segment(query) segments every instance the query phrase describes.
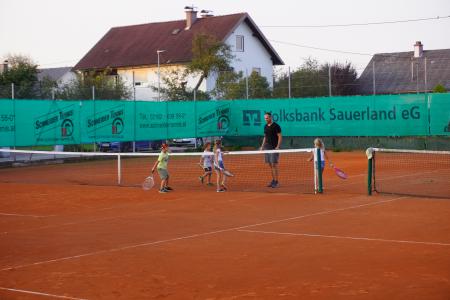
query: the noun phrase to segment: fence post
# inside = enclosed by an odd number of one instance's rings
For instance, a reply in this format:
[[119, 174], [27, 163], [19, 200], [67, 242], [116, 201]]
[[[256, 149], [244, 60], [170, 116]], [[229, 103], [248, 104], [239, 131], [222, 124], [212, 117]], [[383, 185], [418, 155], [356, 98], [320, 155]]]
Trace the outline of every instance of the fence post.
[[136, 98], [136, 93], [135, 78], [135, 73], [136, 72], [132, 71], [132, 77], [133, 93], [133, 99], [135, 102]]
[[[14, 145], [13, 149], [16, 150], [17, 138], [17, 114], [16, 105], [16, 101], [13, 97], [13, 106], [14, 124], [13, 122], [14, 130]], [[16, 157], [17, 153], [14, 153], [13, 156], [14, 161], [16, 161]]]
[[288, 68], [288, 90], [289, 100], [291, 97], [291, 78], [290, 65]]
[[136, 140], [137, 120], [137, 114], [136, 99], [134, 99], [134, 118], [133, 122], [134, 126], [133, 145], [133, 152], [136, 152]]
[[420, 64], [419, 61], [417, 61], [416, 66], [416, 93], [419, 94], [419, 68]]
[[[93, 101], [94, 115], [94, 120], [96, 115], [96, 110], [95, 93], [95, 86], [92, 86], [92, 99], [94, 102]], [[95, 123], [94, 125], [94, 142], [93, 144], [94, 152], [96, 152], [96, 127], [97, 127]]]
[[249, 90], [248, 75], [248, 71], [246, 68], [246, 97], [247, 101], [249, 97]]
[[[16, 104], [14, 92], [14, 87], [15, 89], [14, 83], [11, 83], [11, 99], [13, 100], [14, 120], [14, 151], [16, 148], [17, 131], [16, 120]], [[14, 161], [16, 161], [16, 153], [14, 153]]]
[[372, 68], [373, 82], [373, 95], [376, 95], [376, 86], [375, 71], [375, 58], [373, 58]]
[[424, 63], [424, 77], [425, 93], [428, 93], [427, 82], [427, 59], [425, 56]]
[[332, 95], [331, 79], [331, 65], [328, 65], [328, 79], [329, 93], [329, 97], [333, 96]]

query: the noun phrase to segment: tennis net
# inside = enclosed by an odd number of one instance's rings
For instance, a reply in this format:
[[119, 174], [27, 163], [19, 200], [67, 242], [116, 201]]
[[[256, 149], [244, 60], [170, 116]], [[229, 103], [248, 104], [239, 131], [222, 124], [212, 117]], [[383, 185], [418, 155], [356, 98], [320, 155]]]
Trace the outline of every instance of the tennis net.
[[[1, 156], [0, 161], [0, 183], [46, 184], [67, 184], [140, 187], [145, 178], [151, 174], [151, 170], [160, 153], [117, 153], [83, 152], [32, 151], [22, 150], [10, 150], [0, 149]], [[307, 159], [313, 154], [313, 149], [302, 149], [277, 150], [263, 151], [233, 151], [224, 153], [224, 161], [226, 169], [233, 173], [234, 177], [227, 177], [227, 186], [230, 191], [263, 191], [305, 193], [312, 193], [316, 190], [314, 177], [314, 164]], [[211, 180], [212, 185], [207, 185], [208, 177], [206, 176], [202, 183], [199, 177], [205, 172], [199, 162], [204, 152], [192, 152], [190, 153], [170, 153], [168, 168], [170, 176], [170, 186], [177, 190], [208, 190], [215, 191], [216, 175], [213, 169]], [[267, 187], [272, 179], [271, 170], [265, 162], [265, 155], [271, 153], [279, 153], [279, 187], [275, 189]], [[159, 185], [159, 176], [154, 172], [155, 183]]]
[[429, 197], [450, 198], [450, 151], [433, 151], [369, 148], [366, 152], [369, 160], [368, 171], [368, 189], [369, 195], [373, 191], [380, 193], [398, 194]]

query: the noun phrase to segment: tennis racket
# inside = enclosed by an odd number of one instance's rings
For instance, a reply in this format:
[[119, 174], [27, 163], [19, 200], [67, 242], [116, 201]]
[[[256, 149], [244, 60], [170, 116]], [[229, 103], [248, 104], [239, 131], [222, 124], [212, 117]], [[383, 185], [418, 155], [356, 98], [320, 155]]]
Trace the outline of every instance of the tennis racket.
[[225, 169], [224, 168], [223, 173], [224, 175], [229, 177], [233, 177], [235, 175], [229, 171]]
[[154, 185], [154, 181], [153, 176], [147, 176], [149, 177], [145, 178], [144, 183], [143, 181], [142, 186], [143, 190], [150, 190]]
[[337, 176], [342, 179], [347, 179], [348, 177], [346, 173], [342, 170], [333, 166], [334, 171]]

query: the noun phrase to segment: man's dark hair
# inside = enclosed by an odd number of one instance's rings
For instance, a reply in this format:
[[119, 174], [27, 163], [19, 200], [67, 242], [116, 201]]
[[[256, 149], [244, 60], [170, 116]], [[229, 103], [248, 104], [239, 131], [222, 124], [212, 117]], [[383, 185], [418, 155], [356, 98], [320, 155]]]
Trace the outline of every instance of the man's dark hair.
[[271, 117], [272, 117], [272, 116], [271, 112], [265, 112], [265, 115], [267, 115]]

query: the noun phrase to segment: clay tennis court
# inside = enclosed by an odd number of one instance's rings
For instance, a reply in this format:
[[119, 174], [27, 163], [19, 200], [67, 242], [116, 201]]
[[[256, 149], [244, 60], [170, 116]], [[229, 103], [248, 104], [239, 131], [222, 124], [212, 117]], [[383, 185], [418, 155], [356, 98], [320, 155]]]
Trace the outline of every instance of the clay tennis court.
[[[68, 164], [65, 172], [58, 171], [60, 182], [54, 176], [51, 165], [0, 171], [0, 299], [450, 299], [450, 203], [448, 199], [391, 195], [367, 195], [367, 158], [362, 152], [330, 153], [331, 157], [350, 177], [342, 181], [328, 168], [324, 174], [324, 194], [316, 195], [307, 192], [295, 193], [290, 190], [263, 188], [259, 191], [241, 192], [233, 191], [233, 185], [239, 186], [238, 174], [229, 181], [229, 192], [219, 193], [204, 186], [185, 188], [173, 183], [174, 192], [160, 195], [155, 188], [147, 192], [131, 184], [125, 187], [82, 184], [64, 179], [66, 172], [74, 179], [93, 176], [94, 170], [78, 168]], [[268, 170], [261, 168], [254, 181], [263, 178]], [[33, 178], [39, 182], [22, 180], [18, 178]], [[108, 173], [109, 168], [94, 171]], [[3, 179], [9, 176], [11, 183]]]

